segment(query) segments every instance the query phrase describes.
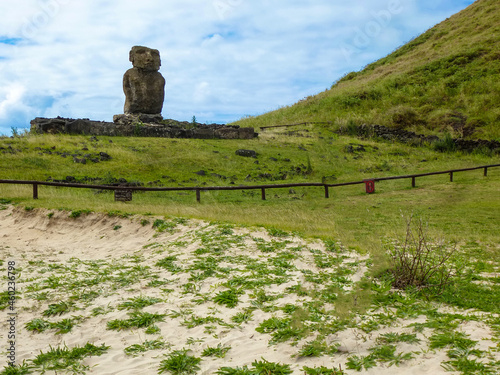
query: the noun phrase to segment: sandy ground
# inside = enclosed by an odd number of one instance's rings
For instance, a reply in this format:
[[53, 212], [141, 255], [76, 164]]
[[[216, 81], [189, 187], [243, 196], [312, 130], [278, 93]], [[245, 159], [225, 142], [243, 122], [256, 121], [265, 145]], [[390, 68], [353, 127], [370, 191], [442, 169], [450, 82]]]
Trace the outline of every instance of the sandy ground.
[[[270, 318], [289, 318], [300, 327], [315, 325], [314, 319], [301, 322], [300, 315], [292, 315], [282, 307], [309, 306], [314, 302], [314, 296], [291, 292], [294, 286], [320, 291], [327, 287], [307, 277], [332, 272], [326, 279], [335, 281], [347, 294], [366, 271], [366, 258], [338, 247], [334, 258], [326, 249], [323, 241], [307, 240], [291, 235], [285, 237], [273, 236], [263, 228], [239, 228], [191, 220], [174, 220], [168, 230], [161, 233], [152, 225], [156, 218], [132, 217], [124, 218], [98, 214], [83, 214], [77, 218], [70, 218], [67, 211], [28, 210], [7, 206], [0, 213], [0, 253], [3, 263], [0, 267], [6, 290], [7, 265], [10, 260], [20, 272], [15, 276], [18, 299], [15, 304], [16, 322], [15, 358], [17, 364], [31, 361], [40, 354], [58, 346], [71, 348], [89, 343], [110, 346], [102, 356], [87, 357], [80, 361], [84, 372], [90, 374], [156, 374], [161, 364], [172, 351], [186, 349], [192, 355], [201, 358], [198, 374], [212, 374], [222, 367], [252, 366], [253, 361], [266, 361], [289, 365], [294, 374], [303, 374], [303, 366], [342, 369], [348, 374], [358, 371], [345, 369], [349, 356], [367, 356], [381, 335], [387, 333], [414, 333], [411, 323], [424, 323], [426, 318], [418, 315], [407, 319], [395, 318], [371, 331], [359, 327], [371, 318], [366, 315], [358, 318], [360, 326], [345, 327], [321, 338], [328, 348], [337, 348], [336, 352], [324, 353], [317, 357], [299, 356], [299, 350], [321, 334], [313, 329], [306, 330], [303, 336], [276, 343], [272, 343], [272, 333], [257, 332], [256, 328]], [[413, 353], [412, 358], [397, 365], [378, 361], [375, 367], [362, 371], [371, 374], [444, 374], [443, 362], [449, 360], [445, 350], [429, 350], [427, 339], [433, 332], [427, 328], [416, 333], [420, 343], [397, 343], [397, 353]], [[138, 297], [155, 297], [157, 302], [136, 311], [164, 315], [162, 321], [155, 322], [156, 330], [147, 334], [146, 328], [109, 329], [109, 322], [128, 319], [132, 310], [126, 310], [123, 303]], [[242, 289], [235, 307], [230, 307], [216, 302], [216, 295], [228, 289], [227, 280], [239, 276], [239, 288], [246, 279], [256, 284], [267, 272], [270, 278], [284, 278], [279, 282]], [[477, 348], [484, 350], [497, 349], [492, 355], [498, 361], [498, 344], [492, 341], [493, 334], [489, 326], [479, 321], [464, 321], [456, 328], [478, 342]], [[70, 332], [58, 334], [54, 327], [38, 333], [27, 330], [25, 326], [35, 318], [55, 323], [65, 319], [74, 320], [74, 326]], [[7, 364], [8, 308], [0, 312], [1, 369]], [[129, 356], [124, 350], [135, 344], [143, 344], [146, 340], [162, 342], [164, 347]], [[335, 308], [335, 301], [323, 305], [315, 323], [328, 326], [337, 319], [327, 311]], [[224, 358], [203, 355], [203, 350], [219, 346], [230, 347]], [[60, 315], [45, 315], [52, 305], [66, 302], [71, 308]], [[251, 321], [236, 323], [231, 319], [238, 313], [249, 311], [253, 307]], [[168, 257], [177, 269], [161, 267], [156, 263]], [[337, 259], [335, 266], [323, 267], [318, 261], [318, 255], [325, 261]], [[259, 274], [251, 270], [250, 264], [269, 267]], [[340, 279], [334, 272], [349, 270]], [[46, 374], [65, 373], [48, 370]], [[259, 300], [256, 290], [263, 291]], [[265, 246], [275, 247], [267, 252]], [[40, 367], [32, 373], [41, 373]]]

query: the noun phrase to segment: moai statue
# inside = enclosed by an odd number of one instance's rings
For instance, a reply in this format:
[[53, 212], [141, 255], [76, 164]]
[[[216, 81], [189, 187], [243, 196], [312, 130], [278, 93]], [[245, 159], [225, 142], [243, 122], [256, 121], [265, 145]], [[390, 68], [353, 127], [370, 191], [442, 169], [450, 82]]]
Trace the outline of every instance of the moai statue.
[[129, 55], [129, 60], [133, 63], [133, 68], [129, 69], [124, 75], [123, 80], [123, 88], [126, 98], [124, 108], [124, 114], [150, 114], [157, 115], [161, 114], [164, 100], [164, 94], [165, 80], [159, 71], [161, 64], [160, 55], [158, 50], [140, 46], [133, 46]]

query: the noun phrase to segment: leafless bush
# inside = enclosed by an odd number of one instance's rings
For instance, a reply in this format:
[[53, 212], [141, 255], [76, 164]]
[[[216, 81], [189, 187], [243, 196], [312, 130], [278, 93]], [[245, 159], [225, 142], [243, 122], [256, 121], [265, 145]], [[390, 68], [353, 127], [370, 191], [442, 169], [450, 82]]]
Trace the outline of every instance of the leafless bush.
[[426, 229], [424, 224], [420, 218], [416, 222], [411, 215], [406, 221], [406, 235], [405, 242], [400, 245], [395, 245], [391, 252], [391, 255], [394, 263], [391, 271], [393, 275], [393, 285], [395, 288], [404, 289], [408, 287], [414, 287], [420, 290], [427, 288], [432, 288], [433, 292], [439, 294], [455, 274], [455, 268], [450, 260], [456, 251], [456, 248], [430, 242], [427, 238]]

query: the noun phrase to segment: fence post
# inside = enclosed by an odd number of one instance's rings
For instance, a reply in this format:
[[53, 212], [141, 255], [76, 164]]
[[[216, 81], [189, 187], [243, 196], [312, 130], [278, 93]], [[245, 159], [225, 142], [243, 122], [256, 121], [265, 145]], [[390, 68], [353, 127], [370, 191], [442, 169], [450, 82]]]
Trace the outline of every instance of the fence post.
[[488, 169], [486, 166], [484, 169], [484, 177], [487, 177], [487, 173]]
[[33, 199], [38, 199], [38, 184], [34, 183], [33, 186]]
[[412, 188], [415, 188], [416, 186], [416, 177], [412, 177]]
[[329, 187], [326, 185], [324, 186], [325, 190], [325, 198], [327, 198], [328, 200], [329, 196]]
[[261, 191], [262, 196], [262, 200], [266, 200], [266, 197], [265, 188], [262, 188]]
[[201, 202], [201, 198], [200, 189], [196, 189], [196, 199], [199, 204]]
[[450, 172], [450, 182], [453, 182], [453, 172]]

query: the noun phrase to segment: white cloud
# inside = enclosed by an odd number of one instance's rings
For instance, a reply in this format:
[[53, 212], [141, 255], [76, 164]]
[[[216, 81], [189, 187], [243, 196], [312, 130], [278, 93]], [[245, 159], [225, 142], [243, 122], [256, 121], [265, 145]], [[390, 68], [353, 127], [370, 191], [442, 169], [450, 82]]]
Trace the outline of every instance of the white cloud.
[[193, 99], [196, 104], [202, 104], [206, 102], [209, 98], [211, 94], [210, 85], [208, 82], [204, 81], [199, 83], [196, 87], [193, 95]]
[[22, 85], [18, 84], [11, 84], [13, 85], [0, 89], [0, 119], [7, 119], [12, 112], [21, 111], [27, 108], [24, 104], [22, 100], [26, 90]]
[[[122, 74], [129, 68], [128, 51], [132, 45], [144, 45], [159, 49], [162, 56], [162, 73], [167, 80], [164, 117], [189, 121], [194, 114], [199, 121], [232, 121], [249, 114], [257, 114], [292, 103], [306, 96], [322, 91], [346, 72], [359, 69], [376, 58], [382, 56], [473, 1], [463, 0], [458, 4], [449, 0], [434, 1], [400, 0], [364, 0], [352, 4], [337, 0], [254, 0], [167, 0], [24, 0], [0, 3], [0, 87], [25, 87], [23, 94], [12, 92], [9, 101], [4, 88], [2, 106], [4, 115], [0, 120], [0, 134], [13, 123], [18, 127], [29, 126], [29, 116], [61, 116], [84, 117], [110, 121], [113, 115], [122, 111], [124, 97], [121, 86]], [[1, 42], [7, 38], [20, 38], [14, 42]]]

